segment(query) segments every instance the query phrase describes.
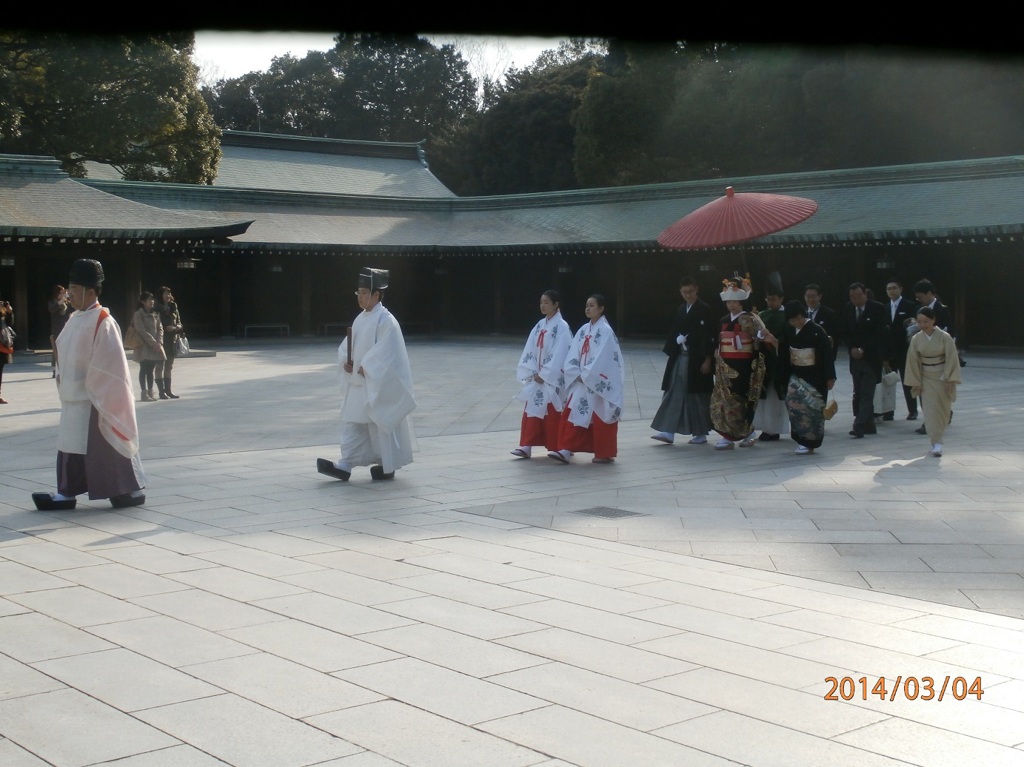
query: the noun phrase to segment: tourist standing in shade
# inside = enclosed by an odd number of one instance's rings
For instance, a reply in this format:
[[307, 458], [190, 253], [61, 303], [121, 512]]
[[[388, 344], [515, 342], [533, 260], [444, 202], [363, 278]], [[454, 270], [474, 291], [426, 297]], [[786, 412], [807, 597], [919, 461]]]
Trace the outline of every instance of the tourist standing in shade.
[[3, 368], [12, 361], [14, 349], [14, 333], [13, 329], [14, 317], [14, 312], [9, 302], [0, 298], [0, 405], [9, 404], [2, 396]]
[[170, 399], [179, 399], [178, 395], [174, 394], [172, 390], [172, 372], [177, 354], [177, 341], [184, 333], [178, 305], [169, 286], [162, 286], [159, 291], [160, 299], [157, 305], [163, 327], [163, 342], [165, 354], [165, 360], [163, 368], [163, 393]]
[[166, 354], [163, 339], [163, 328], [160, 315], [155, 307], [155, 298], [152, 292], [145, 291], [140, 295], [139, 306], [132, 319], [132, 325], [142, 344], [133, 351], [133, 359], [140, 363], [139, 379], [142, 401], [155, 401], [156, 397], [153, 388], [155, 384], [159, 392], [159, 399], [167, 399], [163, 375]]
[[72, 309], [69, 303], [66, 288], [61, 285], [56, 285], [52, 290], [47, 306], [50, 319], [50, 333], [49, 338], [52, 354], [51, 359], [52, 377], [56, 377], [57, 353], [55, 340], [63, 328]]

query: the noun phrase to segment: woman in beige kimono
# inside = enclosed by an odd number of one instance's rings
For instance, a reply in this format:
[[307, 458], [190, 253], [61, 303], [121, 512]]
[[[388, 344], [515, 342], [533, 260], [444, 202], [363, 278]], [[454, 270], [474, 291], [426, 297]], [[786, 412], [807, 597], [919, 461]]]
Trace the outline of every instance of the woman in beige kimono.
[[924, 413], [926, 430], [932, 445], [930, 452], [934, 456], [941, 456], [943, 434], [949, 422], [952, 406], [957, 394], [956, 386], [961, 383], [961, 371], [955, 342], [949, 334], [936, 325], [936, 312], [931, 307], [923, 307], [918, 310], [916, 320], [919, 330], [910, 340], [906, 365], [905, 385], [911, 386], [913, 397], [921, 396]]

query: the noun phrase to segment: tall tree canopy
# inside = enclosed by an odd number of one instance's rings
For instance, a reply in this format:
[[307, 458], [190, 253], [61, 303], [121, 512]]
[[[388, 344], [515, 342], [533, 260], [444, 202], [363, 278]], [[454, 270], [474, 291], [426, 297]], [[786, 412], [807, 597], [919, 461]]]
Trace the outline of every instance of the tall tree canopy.
[[604, 44], [576, 38], [562, 43], [558, 49], [546, 51], [529, 67], [507, 71], [503, 82], [485, 84], [484, 111], [469, 121], [446, 143], [431, 145], [431, 165], [440, 178], [460, 195], [483, 195], [575, 189], [581, 186], [572, 166], [576, 132], [574, 120], [593, 70], [604, 57]]
[[131, 180], [212, 183], [220, 156], [219, 131], [198, 89], [198, 72], [191, 59], [193, 33], [145, 33], [100, 37], [52, 33], [0, 31], [0, 152], [52, 155], [60, 160], [65, 170], [75, 176], [84, 176], [86, 160], [110, 164]]
[[290, 56], [275, 58], [269, 71], [221, 81], [204, 92], [219, 125], [225, 128], [347, 139], [408, 142], [445, 137], [475, 111], [476, 84], [464, 59], [452, 45], [435, 46], [426, 39], [414, 36], [360, 33], [337, 35], [335, 48], [326, 53], [311, 51], [301, 59]]
[[686, 46], [612, 46], [607, 62], [591, 76], [576, 122], [575, 167], [580, 183], [588, 187], [953, 160], [1021, 153], [1024, 149], [1024, 62], [1019, 58], [994, 58], [972, 53], [885, 49], [851, 49], [740, 45]]

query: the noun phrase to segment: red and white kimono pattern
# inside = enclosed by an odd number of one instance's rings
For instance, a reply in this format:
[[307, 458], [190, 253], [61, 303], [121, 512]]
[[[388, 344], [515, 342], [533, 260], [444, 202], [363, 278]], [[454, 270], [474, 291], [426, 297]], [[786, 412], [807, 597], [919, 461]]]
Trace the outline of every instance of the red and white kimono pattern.
[[[572, 339], [571, 330], [558, 311], [551, 319], [544, 317], [535, 326], [526, 342], [517, 370], [517, 379], [524, 384], [516, 398], [525, 403], [525, 416], [542, 419], [547, 414], [549, 403], [556, 412], [561, 412], [565, 402], [564, 380], [562, 371]], [[533, 379], [537, 374], [544, 382], [539, 384]]]
[[616, 423], [620, 420], [624, 399], [624, 373], [622, 356], [618, 341], [609, 323], [603, 316], [593, 323], [588, 323], [578, 330], [571, 345], [564, 368], [564, 378], [568, 386], [566, 407], [570, 409], [568, 420], [574, 425], [583, 428], [588, 428], [594, 415], [606, 424]]

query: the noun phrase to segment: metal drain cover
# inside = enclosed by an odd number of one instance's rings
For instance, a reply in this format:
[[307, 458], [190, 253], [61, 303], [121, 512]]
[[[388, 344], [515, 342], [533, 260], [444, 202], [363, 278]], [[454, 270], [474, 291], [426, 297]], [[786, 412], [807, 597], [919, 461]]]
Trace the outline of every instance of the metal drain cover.
[[636, 516], [646, 516], [646, 514], [607, 507], [594, 507], [588, 509], [576, 510], [571, 513], [573, 513], [612, 519]]

